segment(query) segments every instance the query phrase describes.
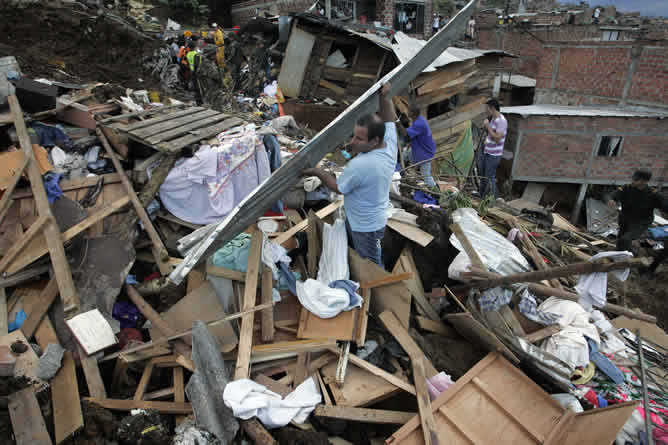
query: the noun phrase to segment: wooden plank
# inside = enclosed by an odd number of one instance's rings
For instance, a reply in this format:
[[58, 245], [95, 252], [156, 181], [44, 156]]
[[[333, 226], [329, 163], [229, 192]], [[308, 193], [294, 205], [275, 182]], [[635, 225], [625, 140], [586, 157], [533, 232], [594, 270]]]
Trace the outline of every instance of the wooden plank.
[[34, 388], [30, 387], [16, 392], [8, 396], [8, 408], [14, 433], [14, 437], [17, 445], [49, 445], [53, 444], [46, 428], [45, 422], [35, 395]]
[[[262, 332], [262, 340], [265, 342], [273, 342], [275, 332], [274, 321], [274, 307], [263, 310], [261, 314]], [[273, 277], [272, 270], [267, 266], [263, 264], [262, 272], [261, 293], [262, 299], [262, 303], [269, 303], [273, 301]]]
[[470, 241], [466, 236], [461, 228], [458, 223], [454, 223], [449, 227], [459, 241], [464, 251], [468, 257], [471, 262], [473, 266], [481, 269], [486, 270], [486, 268], [482, 260], [479, 255], [474, 248]]
[[423, 432], [425, 445], [438, 445], [438, 440], [436, 423], [433, 414], [427, 384], [427, 380], [424, 367], [424, 360], [421, 356], [411, 357], [415, 387], [416, 388], [419, 414]]
[[143, 400], [145, 391], [148, 384], [150, 380], [155, 364], [155, 359], [151, 359], [144, 369], [142, 376], [137, 386], [133, 399], [135, 401], [139, 401]]
[[85, 377], [90, 396], [96, 397], [105, 398], [107, 394], [99, 369], [97, 359], [95, 355], [86, 355], [86, 353], [80, 345], [78, 345], [78, 349], [80, 361]]
[[192, 269], [187, 278], [186, 294], [191, 293], [202, 285], [206, 280], [206, 270], [204, 264], [201, 264], [196, 267]]
[[176, 137], [192, 133], [197, 131], [202, 128], [207, 127], [229, 118], [229, 115], [218, 113], [204, 119], [181, 126], [170, 131], [161, 132], [146, 139], [149, 144], [154, 145], [160, 142], [167, 141]]
[[245, 282], [246, 278], [246, 273], [222, 267], [215, 266], [211, 264], [207, 263], [206, 266], [206, 272], [207, 274], [232, 280], [240, 282]]
[[405, 273], [394, 274], [378, 279], [364, 282], [360, 283], [360, 288], [365, 289], [370, 289], [400, 282], [407, 280], [412, 279], [414, 275], [412, 272], [403, 272]]
[[[273, 241], [278, 244], [282, 244], [287, 241], [291, 238], [297, 233], [305, 229], [308, 225], [308, 220], [303, 220], [288, 230], [282, 233], [276, 237]], [[318, 218], [322, 219], [329, 215], [335, 211], [343, 205], [343, 200], [337, 200], [315, 213]]]
[[416, 413], [363, 408], [337, 406], [317, 405], [313, 413], [315, 417], [330, 418], [359, 422], [377, 424], [404, 424], [417, 414]]
[[253, 380], [258, 383], [264, 386], [269, 390], [278, 394], [282, 396], [283, 398], [292, 392], [292, 390], [288, 385], [284, 385], [273, 379], [265, 375], [260, 373], [255, 376]]
[[[163, 398], [174, 395], [175, 391], [174, 387], [165, 388], [160, 390], [153, 391], [148, 393], [144, 393], [143, 400], [153, 400]], [[183, 369], [182, 367], [178, 369]], [[178, 368], [173, 368], [176, 369]]]
[[306, 378], [308, 373], [307, 368], [307, 362], [309, 354], [307, 351], [302, 353], [298, 354], [297, 363], [295, 368], [295, 372], [294, 385], [296, 387], [303, 382]]
[[6, 292], [4, 287], [0, 287], [0, 336], [5, 336], [8, 332], [8, 309]]
[[[121, 130], [125, 132], [129, 132], [137, 130], [146, 127], [154, 125], [161, 122], [172, 120], [179, 117], [190, 114], [199, 112], [205, 109], [202, 107], [191, 107], [184, 110], [180, 111], [173, 112], [165, 114], [152, 118], [147, 119], [119, 128]], [[103, 124], [106, 121], [102, 121]]]
[[308, 215], [307, 230], [307, 260], [308, 274], [310, 278], [316, 279], [320, 255], [322, 248], [319, 230], [319, 226], [322, 226], [322, 222], [318, 219], [313, 210], [310, 210]]
[[[321, 369], [324, 381], [329, 387], [336, 405], [349, 407], [365, 407], [386, 399], [397, 393], [399, 389], [385, 380], [366, 371], [358, 367], [351, 366], [347, 370], [345, 382], [343, 386], [336, 385], [336, 377], [337, 363], [330, 363]], [[350, 354], [351, 357], [355, 354]]]
[[[29, 229], [21, 235], [21, 236], [7, 251], [0, 261], [0, 273], [3, 273], [7, 269], [9, 265], [16, 257], [42, 230], [44, 226], [49, 220], [49, 216], [40, 216], [35, 222], [31, 224]], [[13, 271], [9, 272], [13, 274]]]
[[169, 256], [167, 251], [151, 220], [141, 202], [137, 196], [132, 185], [127, 176], [117, 156], [109, 144], [106, 138], [98, 127], [96, 132], [115, 168], [118, 173], [136, 212], [140, 219], [152, 243], [158, 267], [162, 275], [166, 275], [170, 273], [172, 269], [165, 261]]
[[420, 329], [438, 334], [452, 338], [456, 338], [459, 336], [455, 330], [447, 326], [441, 322], [435, 321], [431, 319], [424, 317], [420, 316], [416, 316], [416, 321]]
[[[39, 215], [48, 217], [49, 221], [44, 228], [44, 233], [50, 253], [54, 271], [59, 287], [65, 313], [70, 313], [78, 309], [80, 302], [75, 288], [70, 269], [64, 249], [60, 231], [53, 217], [42, 180], [42, 176], [36, 162], [30, 162], [27, 168], [32, 190], [35, 198], [35, 202]], [[7, 97], [14, 120], [14, 123], [20, 145], [26, 156], [34, 160], [35, 156], [23, 117], [22, 110], [15, 95]]]
[[413, 272], [413, 277], [403, 281], [411, 293], [416, 304], [418, 311], [433, 320], [440, 322], [440, 316], [425, 296], [423, 284], [413, 258], [411, 251], [409, 247], [405, 247], [398, 259], [392, 272], [394, 273], [409, 272]]
[[357, 327], [355, 339], [358, 347], [363, 347], [366, 341], [366, 337], [368, 325], [368, 313], [370, 305], [371, 295], [371, 291], [369, 288], [361, 289], [361, 295], [363, 299], [363, 304], [360, 310], [358, 311], [359, 315], [357, 322]]
[[379, 318], [383, 324], [407, 353], [412, 360], [420, 358], [424, 360], [423, 366], [425, 371], [425, 375], [430, 378], [439, 373], [438, 372], [427, 358], [424, 353], [411, 337], [405, 328], [401, 324], [393, 312], [387, 311], [380, 314]]
[[[179, 130], [181, 127], [196, 121], [201, 121], [212, 116], [220, 114], [217, 111], [209, 109], [205, 109], [198, 112], [179, 117], [160, 123], [144, 127], [140, 129], [129, 131], [129, 135], [135, 138], [146, 140], [153, 136], [163, 133], [171, 133], [170, 130]], [[169, 139], [171, 137], [166, 137], [162, 140]], [[178, 131], [175, 135], [179, 135]]]
[[[251, 233], [251, 243], [249, 251], [249, 257], [247, 265], [246, 280], [244, 291], [243, 305], [242, 310], [248, 310], [254, 307], [256, 303], [256, 296], [259, 270], [260, 266], [262, 249], [262, 235], [257, 226], [253, 226]], [[239, 333], [239, 340], [237, 358], [234, 377], [234, 380], [243, 379], [249, 377], [253, 336], [254, 312], [242, 317], [241, 326]]]
[[49, 309], [58, 295], [58, 287], [56, 279], [52, 278], [41, 292], [35, 301], [29, 303], [24, 300], [24, 310], [29, 314], [20, 328], [26, 338], [32, 338], [32, 337]]
[[[174, 402], [181, 403], [185, 403], [184, 377], [184, 368], [178, 366], [173, 368], [173, 378], [174, 398]], [[177, 416], [176, 421], [177, 426], [185, 417], [181, 416]]]
[[82, 410], [79, 395], [78, 385], [74, 360], [70, 351], [65, 351], [62, 362], [61, 368], [53, 379], [50, 381], [52, 396], [55, 439], [58, 445], [70, 437], [84, 426]]
[[102, 399], [87, 397], [84, 400], [98, 405], [109, 410], [120, 411], [130, 411], [136, 409], [152, 410], [166, 414], [188, 414], [192, 413], [192, 407], [191, 403], [175, 402], [145, 401], [141, 400], [108, 399]]
[[314, 373], [317, 379], [319, 385], [321, 396], [322, 394], [325, 405], [329, 406], [333, 406], [333, 403], [331, 397], [324, 381], [320, 372], [320, 370], [316, 370], [315, 373]]
[[486, 347], [491, 352], [498, 351], [503, 353], [506, 358], [519, 365], [519, 360], [497, 337], [478, 321], [474, 319], [472, 315], [468, 313], [447, 314], [444, 318], [453, 325], [459, 334], [471, 341]]
[[390, 218], [387, 222], [387, 226], [399, 233], [403, 236], [415, 242], [425, 248], [434, 238], [433, 236], [419, 228], [410, 224], [406, 223], [396, 220]]
[[[62, 233], [62, 239], [65, 244], [76, 236], [118, 210], [125, 206], [129, 202], [129, 198], [125, 196], [99, 209], [95, 213], [71, 227]], [[26, 248], [21, 256], [8, 265], [7, 272], [11, 274], [18, 272], [19, 270], [35, 261], [48, 252], [48, 248], [43, 237], [38, 237], [31, 242]]]
[[526, 333], [523, 328], [520, 324], [516, 317], [514, 312], [506, 305], [503, 305], [498, 311], [501, 316], [506, 323], [510, 328], [513, 334], [517, 336], [523, 337]]
[[297, 98], [300, 94], [304, 78], [306, 71], [316, 39], [316, 36], [298, 27], [295, 22], [292, 28], [278, 79], [283, 94], [289, 97]]
[[297, 335], [298, 338], [315, 339], [330, 339], [350, 341], [354, 339], [356, 332], [356, 320], [358, 317], [359, 308], [348, 311], [343, 311], [334, 317], [326, 319], [321, 318], [312, 313], [305, 308], [302, 307]]
[[164, 113], [165, 111], [183, 107], [183, 104], [174, 105], [166, 106], [158, 108], [151, 108], [151, 109], [139, 112], [128, 113], [120, 115], [110, 117], [100, 121], [101, 124], [105, 124], [122, 120], [127, 120], [130, 118], [137, 117], [141, 119], [144, 116], [151, 114], [157, 114]]
[[243, 120], [235, 117], [231, 117], [218, 124], [192, 132], [194, 134], [181, 137], [167, 142], [163, 142], [156, 145], [154, 147], [160, 150], [170, 152], [175, 152], [191, 144], [213, 137], [226, 130], [244, 123]]
[[555, 325], [551, 325], [530, 334], [524, 336], [523, 339], [530, 343], [535, 343], [553, 335], [561, 331], [561, 326], [557, 324]]
[[31, 158], [27, 156], [24, 156], [24, 161], [22, 165], [14, 174], [9, 184], [5, 190], [1, 200], [0, 201], [0, 224], [1, 224], [9, 209], [14, 200], [12, 196], [17, 185], [19, 181], [23, 176], [23, 174], [31, 160]]
[[324, 79], [320, 79], [319, 85], [331, 91], [340, 96], [343, 96], [345, 93], [345, 88], [339, 86], [331, 82]]

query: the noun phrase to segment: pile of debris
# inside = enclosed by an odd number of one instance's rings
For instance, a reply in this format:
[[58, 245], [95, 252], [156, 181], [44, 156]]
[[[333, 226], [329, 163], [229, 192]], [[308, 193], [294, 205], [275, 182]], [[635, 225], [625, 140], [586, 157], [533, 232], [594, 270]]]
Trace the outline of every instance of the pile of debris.
[[[450, 53], [458, 61], [423, 73], [451, 40], [445, 32], [418, 48], [385, 78], [397, 93], [420, 75], [416, 87], [426, 108], [459, 93], [468, 109], [447, 108], [440, 118], [446, 164], [439, 191], [427, 189], [409, 175], [397, 178], [383, 249], [385, 268], [363, 258], [348, 246], [342, 201], [315, 178], [301, 178], [300, 171], [318, 162], [330, 171], [340, 171], [347, 160], [337, 148], [360, 113], [374, 109], [378, 82], [317, 136], [257, 94], [248, 99], [215, 89], [220, 105], [210, 108], [112, 84], [73, 85], [32, 79], [15, 60], [1, 60], [11, 81], [7, 111], [0, 112], [0, 188], [0, 274], [0, 397], [8, 402], [0, 411], [0, 430], [9, 443], [227, 444], [245, 437], [257, 444], [585, 443], [638, 442], [646, 427], [657, 441], [663, 437], [667, 338], [652, 316], [612, 302], [617, 284], [644, 261], [619, 253], [609, 256], [597, 250], [609, 241], [583, 231], [544, 209], [527, 211], [518, 202], [482, 202], [469, 196], [471, 159], [458, 164], [453, 157], [465, 137], [467, 150], [472, 152], [471, 120], [480, 115], [481, 98], [490, 82], [471, 61], [485, 54]], [[448, 26], [466, 24], [472, 4]], [[479, 76], [476, 88], [467, 88], [464, 81]], [[436, 203], [418, 203], [416, 191]], [[405, 111], [406, 101], [397, 99], [396, 108]]]

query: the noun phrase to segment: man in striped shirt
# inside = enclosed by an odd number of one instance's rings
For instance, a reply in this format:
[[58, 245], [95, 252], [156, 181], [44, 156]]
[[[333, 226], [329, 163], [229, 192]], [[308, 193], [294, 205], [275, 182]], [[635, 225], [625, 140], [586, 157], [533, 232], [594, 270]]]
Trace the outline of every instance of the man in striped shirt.
[[480, 192], [481, 199], [488, 194], [492, 194], [496, 198], [496, 171], [499, 165], [503, 151], [507, 130], [507, 120], [500, 112], [500, 103], [495, 99], [490, 99], [487, 104], [489, 118], [484, 121], [484, 125], [487, 130], [487, 135], [484, 146], [484, 153], [479, 158]]

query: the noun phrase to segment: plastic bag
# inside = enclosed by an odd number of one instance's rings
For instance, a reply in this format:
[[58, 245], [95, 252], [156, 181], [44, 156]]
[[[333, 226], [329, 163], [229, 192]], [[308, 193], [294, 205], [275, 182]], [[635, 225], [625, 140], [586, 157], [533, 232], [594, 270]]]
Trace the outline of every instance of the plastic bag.
[[319, 264], [318, 281], [326, 285], [337, 280], [345, 280], [349, 279], [348, 255], [348, 247], [345, 223], [343, 219], [337, 219], [332, 226], [328, 223], [323, 224], [323, 247]]

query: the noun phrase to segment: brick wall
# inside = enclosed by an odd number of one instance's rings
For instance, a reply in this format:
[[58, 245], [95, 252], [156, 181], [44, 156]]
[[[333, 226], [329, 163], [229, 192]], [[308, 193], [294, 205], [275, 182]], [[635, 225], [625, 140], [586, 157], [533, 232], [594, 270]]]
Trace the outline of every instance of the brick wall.
[[[658, 107], [668, 107], [668, 46], [661, 46], [654, 43], [624, 42], [583, 42], [583, 44], [546, 44], [536, 74], [536, 103], [549, 103], [567, 105], [600, 104], [617, 104], [646, 105]], [[626, 89], [629, 77], [631, 79], [630, 88]]]
[[389, 27], [393, 27], [395, 9], [394, 4], [394, 0], [376, 0], [376, 20], [382, 22], [382, 25]]
[[[557, 182], [576, 182], [585, 178], [592, 181], [605, 181], [628, 182], [633, 172], [640, 168], [651, 169], [654, 178], [663, 183], [668, 182], [668, 134], [668, 120], [660, 120], [652, 118], [623, 118], [544, 116], [530, 116], [524, 119], [511, 114], [510, 125], [516, 129], [520, 141], [519, 152], [515, 152], [513, 178], [536, 177]], [[615, 157], [601, 157], [596, 155], [594, 146], [600, 141], [600, 135], [622, 136], [624, 139], [620, 154]], [[516, 150], [516, 144], [514, 144], [507, 149]]]

